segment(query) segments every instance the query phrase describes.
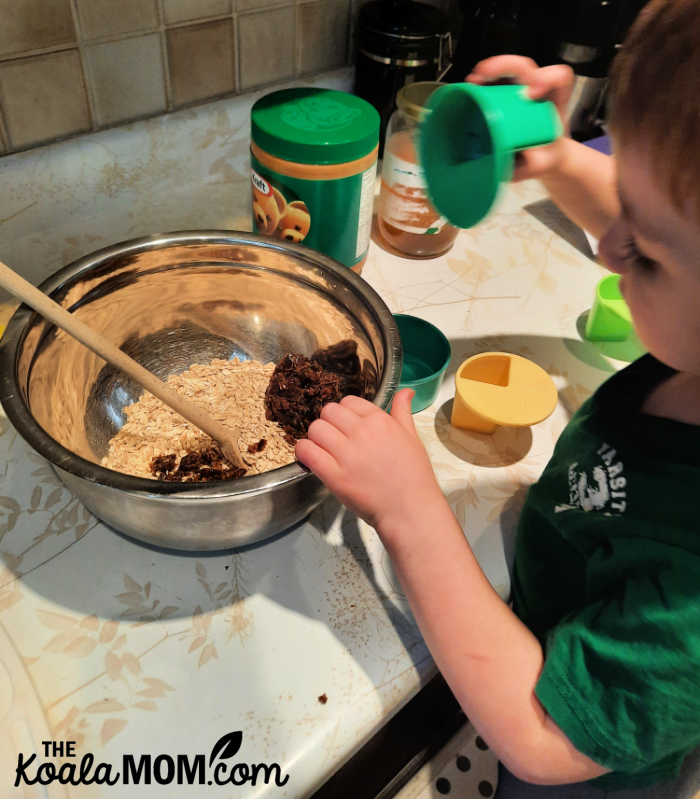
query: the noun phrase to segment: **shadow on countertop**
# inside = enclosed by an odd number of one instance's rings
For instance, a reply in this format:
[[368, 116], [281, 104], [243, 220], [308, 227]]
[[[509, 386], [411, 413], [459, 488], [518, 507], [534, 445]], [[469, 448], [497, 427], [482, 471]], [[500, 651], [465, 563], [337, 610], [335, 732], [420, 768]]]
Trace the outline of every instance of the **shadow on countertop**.
[[597, 260], [584, 231], [575, 223], [568, 218], [549, 198], [530, 203], [524, 206], [524, 210], [571, 245], [582, 254], [592, 260]]

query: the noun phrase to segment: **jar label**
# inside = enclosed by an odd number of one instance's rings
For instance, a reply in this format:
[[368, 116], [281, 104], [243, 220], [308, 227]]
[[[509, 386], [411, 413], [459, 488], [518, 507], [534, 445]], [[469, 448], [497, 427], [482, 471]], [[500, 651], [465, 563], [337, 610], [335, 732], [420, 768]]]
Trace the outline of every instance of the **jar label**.
[[432, 206], [427, 196], [426, 183], [423, 171], [419, 165], [401, 158], [385, 149], [382, 172], [382, 187], [379, 212], [385, 222], [398, 229], [415, 234], [432, 235], [439, 233], [448, 223], [445, 217], [441, 216]]
[[251, 182], [254, 190], [267, 197], [272, 196], [272, 189], [268, 183], [254, 170], [251, 170]]
[[308, 207], [302, 200], [292, 197], [290, 192], [272, 185], [255, 170], [251, 168], [251, 180], [254, 227], [258, 232], [274, 236], [281, 239], [298, 243], [303, 241], [309, 233], [311, 226], [311, 218]]
[[355, 252], [355, 257], [359, 259], [363, 257], [368, 248], [371, 234], [372, 218], [374, 202], [377, 168], [375, 163], [362, 174], [361, 181], [357, 236]]
[[343, 178], [320, 180], [310, 180], [283, 175], [267, 168], [251, 155], [251, 188], [254, 231], [276, 237], [282, 240], [304, 244], [350, 267], [358, 263], [365, 257], [370, 239], [376, 171], [376, 162], [363, 172]]

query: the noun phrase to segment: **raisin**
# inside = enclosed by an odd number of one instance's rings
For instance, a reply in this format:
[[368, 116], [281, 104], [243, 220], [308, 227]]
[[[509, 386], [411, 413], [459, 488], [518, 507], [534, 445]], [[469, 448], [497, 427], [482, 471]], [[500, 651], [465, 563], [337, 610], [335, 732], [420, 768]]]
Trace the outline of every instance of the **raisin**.
[[190, 483], [197, 482], [208, 482], [226, 480], [236, 480], [246, 475], [246, 469], [230, 466], [217, 446], [211, 446], [197, 451], [189, 451], [181, 458], [176, 470], [177, 458], [175, 454], [170, 454], [154, 457], [151, 463], [151, 471], [159, 480]]

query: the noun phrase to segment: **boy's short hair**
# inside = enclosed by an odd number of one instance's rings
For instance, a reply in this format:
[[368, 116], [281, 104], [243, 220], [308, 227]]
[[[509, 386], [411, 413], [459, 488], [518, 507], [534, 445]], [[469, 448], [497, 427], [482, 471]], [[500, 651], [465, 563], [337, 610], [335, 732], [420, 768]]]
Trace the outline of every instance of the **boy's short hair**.
[[649, 148], [654, 176], [665, 191], [678, 211], [687, 213], [690, 205], [695, 218], [700, 222], [700, 157], [697, 150], [700, 145], [700, 0], [651, 0], [642, 10], [632, 26], [614, 62], [611, 74], [610, 126], [613, 135], [624, 143], [636, 144]]

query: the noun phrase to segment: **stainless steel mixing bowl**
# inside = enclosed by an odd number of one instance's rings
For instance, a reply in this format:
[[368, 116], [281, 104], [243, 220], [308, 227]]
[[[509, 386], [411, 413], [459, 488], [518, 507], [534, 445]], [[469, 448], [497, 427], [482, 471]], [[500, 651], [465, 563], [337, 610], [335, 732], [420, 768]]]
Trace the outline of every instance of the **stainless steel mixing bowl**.
[[[305, 353], [351, 338], [358, 342], [358, 355], [376, 386], [374, 403], [386, 409], [397, 386], [401, 368], [401, 347], [397, 327], [389, 310], [369, 285], [344, 266], [304, 247], [239, 232], [207, 231], [174, 233], [138, 239], [101, 250], [59, 270], [40, 287], [87, 324], [99, 330], [161, 379], [211, 359], [239, 357], [275, 362], [288, 351]], [[139, 386], [24, 305], [11, 318], [0, 344], [0, 399], [11, 422], [31, 446], [50, 461], [62, 480], [96, 516], [117, 530], [148, 543], [187, 550], [213, 550], [244, 545], [277, 534], [304, 518], [326, 495], [318, 479], [296, 463], [269, 472], [213, 485], [176, 484], [128, 476], [99, 466], [110, 439], [124, 423], [124, 408], [140, 396]]]

